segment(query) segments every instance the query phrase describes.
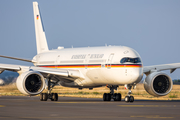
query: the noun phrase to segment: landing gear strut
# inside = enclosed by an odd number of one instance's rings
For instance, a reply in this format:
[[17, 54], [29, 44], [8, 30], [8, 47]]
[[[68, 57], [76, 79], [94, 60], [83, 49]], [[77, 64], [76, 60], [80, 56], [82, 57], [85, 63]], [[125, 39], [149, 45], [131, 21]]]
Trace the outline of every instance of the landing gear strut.
[[129, 95], [133, 94], [132, 93], [131, 89], [132, 87], [132, 85], [127, 85], [124, 87], [128, 88], [129, 92], [128, 92], [126, 97], [125, 98], [125, 102], [134, 102], [134, 97]]
[[51, 101], [58, 101], [58, 94], [56, 93], [51, 93], [52, 89], [59, 81], [55, 82], [51, 82], [51, 80], [49, 77], [48, 82], [48, 92], [46, 93], [41, 93], [40, 96], [40, 100], [43, 101], [48, 101], [46, 100], [51, 99]]
[[111, 99], [114, 99], [114, 101], [121, 101], [121, 94], [119, 93], [114, 93], [114, 90], [118, 90], [117, 89], [118, 86], [117, 86], [111, 85], [113, 86], [106, 86], [110, 89], [110, 93], [104, 93], [103, 97], [103, 101], [111, 101]]

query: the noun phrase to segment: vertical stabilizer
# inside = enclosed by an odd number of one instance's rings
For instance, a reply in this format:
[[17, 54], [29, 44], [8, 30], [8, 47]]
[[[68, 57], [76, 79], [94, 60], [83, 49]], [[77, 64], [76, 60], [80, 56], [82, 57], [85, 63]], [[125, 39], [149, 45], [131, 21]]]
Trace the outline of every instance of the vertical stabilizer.
[[46, 37], [45, 34], [44, 26], [43, 25], [42, 18], [40, 12], [39, 7], [37, 2], [33, 2], [34, 18], [35, 26], [36, 40], [37, 50], [37, 54], [50, 50], [48, 48]]

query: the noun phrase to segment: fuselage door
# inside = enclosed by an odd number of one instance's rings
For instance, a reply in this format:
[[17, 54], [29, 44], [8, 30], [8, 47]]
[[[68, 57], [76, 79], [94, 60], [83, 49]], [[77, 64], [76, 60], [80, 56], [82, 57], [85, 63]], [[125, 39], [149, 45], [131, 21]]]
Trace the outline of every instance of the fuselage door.
[[89, 60], [90, 58], [90, 54], [88, 54], [87, 56], [86, 54], [85, 62], [84, 67], [85, 65], [85, 69], [88, 69]]
[[114, 53], [111, 53], [109, 56], [108, 60], [107, 61], [107, 68], [110, 69], [111, 68], [112, 60], [114, 56]]
[[58, 66], [60, 63], [60, 55], [58, 55], [55, 62], [55, 68], [58, 68]]

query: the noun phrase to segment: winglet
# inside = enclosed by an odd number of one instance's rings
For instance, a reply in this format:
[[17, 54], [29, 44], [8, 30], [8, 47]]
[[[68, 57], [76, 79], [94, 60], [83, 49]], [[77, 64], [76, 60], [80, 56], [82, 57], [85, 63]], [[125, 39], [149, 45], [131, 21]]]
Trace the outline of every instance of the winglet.
[[36, 40], [37, 50], [37, 54], [44, 52], [49, 51], [46, 38], [45, 33], [45, 32], [42, 20], [42, 16], [41, 16], [39, 7], [37, 2], [33, 2], [34, 18], [35, 26]]

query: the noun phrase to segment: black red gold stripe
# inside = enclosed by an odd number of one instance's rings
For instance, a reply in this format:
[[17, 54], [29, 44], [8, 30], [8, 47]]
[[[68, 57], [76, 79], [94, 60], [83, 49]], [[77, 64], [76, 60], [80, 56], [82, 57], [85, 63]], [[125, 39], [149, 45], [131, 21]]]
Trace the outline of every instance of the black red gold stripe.
[[[100, 68], [103, 66], [100, 64], [82, 64], [84, 65], [80, 64], [76, 64], [78, 65], [40, 65], [39, 67], [56, 68]], [[105, 64], [106, 69], [107, 67], [116, 68], [120, 68], [125, 67], [128, 68], [126, 67], [131, 68], [138, 68], [142, 67], [142, 64]]]

